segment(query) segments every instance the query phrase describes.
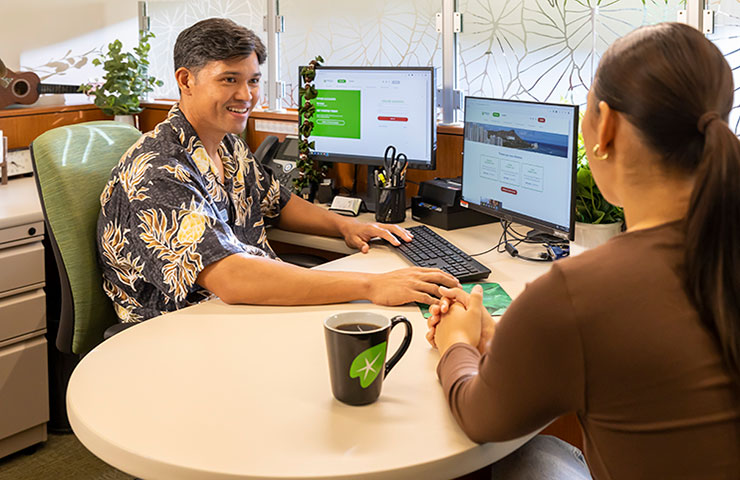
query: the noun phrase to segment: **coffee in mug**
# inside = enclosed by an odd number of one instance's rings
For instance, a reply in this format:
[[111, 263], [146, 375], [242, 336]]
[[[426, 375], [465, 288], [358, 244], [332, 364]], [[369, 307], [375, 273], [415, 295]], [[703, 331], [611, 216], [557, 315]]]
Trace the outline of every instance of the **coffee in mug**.
[[[407, 350], [412, 336], [412, 326], [404, 316], [396, 316], [391, 319], [375, 312], [346, 312], [333, 315], [325, 320], [324, 327], [332, 390], [335, 398], [350, 405], [365, 405], [373, 402], [379, 397], [384, 378]], [[406, 331], [400, 347], [386, 363], [387, 344], [391, 329], [401, 323], [405, 325]]]

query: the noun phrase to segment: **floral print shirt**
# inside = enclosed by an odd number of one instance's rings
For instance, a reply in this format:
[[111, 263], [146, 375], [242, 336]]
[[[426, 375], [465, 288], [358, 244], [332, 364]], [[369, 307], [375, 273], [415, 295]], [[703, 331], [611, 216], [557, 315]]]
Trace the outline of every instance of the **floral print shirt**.
[[137, 322], [194, 304], [210, 297], [210, 292], [195, 283], [198, 274], [209, 264], [236, 253], [276, 258], [266, 238], [266, 223], [276, 222], [282, 209], [292, 194], [255, 161], [244, 142], [235, 135], [227, 135], [218, 148], [226, 178], [222, 184], [217, 170], [192, 126], [175, 104], [165, 120], [143, 136], [127, 151], [114, 169], [100, 199], [101, 207], [97, 228], [98, 259], [102, 269], [104, 290], [111, 299], [119, 319], [124, 322]]

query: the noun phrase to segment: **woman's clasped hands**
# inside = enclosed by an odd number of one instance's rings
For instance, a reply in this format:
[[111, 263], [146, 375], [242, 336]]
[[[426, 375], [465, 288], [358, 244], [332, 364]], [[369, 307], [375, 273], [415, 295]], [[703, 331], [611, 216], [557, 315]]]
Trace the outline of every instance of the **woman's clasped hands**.
[[480, 285], [476, 285], [469, 294], [460, 288], [453, 288], [439, 287], [441, 300], [438, 304], [429, 306], [431, 315], [428, 319], [429, 330], [426, 335], [427, 340], [443, 355], [449, 347], [457, 343], [465, 343], [477, 348], [482, 355], [493, 336], [495, 328], [495, 323], [490, 315], [483, 305], [483, 290]]

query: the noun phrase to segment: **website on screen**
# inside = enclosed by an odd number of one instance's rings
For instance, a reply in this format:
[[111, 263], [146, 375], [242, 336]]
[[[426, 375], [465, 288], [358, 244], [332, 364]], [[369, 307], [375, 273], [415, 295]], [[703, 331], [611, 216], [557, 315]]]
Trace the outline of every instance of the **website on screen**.
[[436, 109], [431, 107], [432, 101], [430, 83], [432, 74], [428, 71], [402, 71], [396, 70], [380, 71], [317, 69], [314, 83], [319, 94], [314, 102], [316, 111], [312, 119], [315, 125], [310, 139], [315, 142], [314, 155], [337, 153], [350, 155], [382, 157], [387, 145], [394, 145], [399, 153], [404, 152], [409, 159], [424, 160], [431, 158], [431, 117]]
[[478, 99], [469, 98], [466, 103], [463, 174], [463, 200], [496, 210], [504, 210], [525, 215], [560, 227], [569, 228], [574, 147], [573, 135], [576, 116], [573, 108], [554, 105], [535, 104], [489, 99]]

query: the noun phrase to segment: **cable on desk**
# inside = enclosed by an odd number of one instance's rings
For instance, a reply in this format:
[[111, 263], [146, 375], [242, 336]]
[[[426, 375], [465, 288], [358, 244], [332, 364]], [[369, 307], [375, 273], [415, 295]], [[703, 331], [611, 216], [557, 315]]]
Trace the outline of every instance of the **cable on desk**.
[[[539, 241], [518, 232], [512, 227], [512, 222], [501, 219], [502, 232], [496, 245], [484, 251], [469, 256], [473, 257], [480, 256], [495, 250], [498, 253], [507, 253], [512, 257], [530, 261], [541, 262], [552, 261], [563, 256], [567, 256], [567, 253], [563, 254], [562, 244], [566, 242], [552, 243], [554, 244]], [[516, 247], [522, 243], [531, 244], [541, 244], [547, 251], [541, 252], [538, 257], [529, 257], [520, 255]]]
[[500, 249], [501, 245], [505, 243], [506, 234], [506, 230], [505, 221], [501, 220], [501, 224], [503, 228], [502, 232], [500, 236], [497, 244], [490, 248], [484, 251], [474, 254], [469, 255], [472, 257], [480, 256], [495, 250], [499, 253], [503, 253]]

